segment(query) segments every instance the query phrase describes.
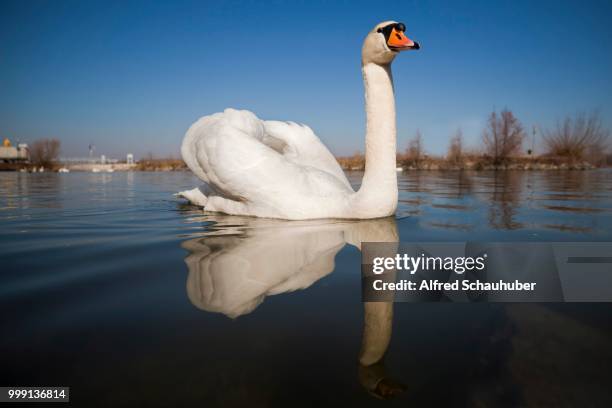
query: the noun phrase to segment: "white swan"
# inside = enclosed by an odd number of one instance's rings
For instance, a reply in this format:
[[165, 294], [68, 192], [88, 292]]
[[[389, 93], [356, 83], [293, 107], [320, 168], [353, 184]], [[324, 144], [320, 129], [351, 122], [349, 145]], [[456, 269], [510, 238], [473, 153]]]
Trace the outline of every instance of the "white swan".
[[298, 220], [324, 218], [364, 219], [384, 217], [394, 214], [397, 206], [396, 143], [395, 103], [390, 65], [401, 50], [420, 49], [419, 44], [405, 37], [405, 24], [389, 21], [377, 25], [366, 37], [362, 49], [362, 67], [365, 89], [366, 117], [366, 168], [361, 188], [355, 193], [334, 157], [309, 127], [291, 122], [263, 121], [250, 112], [231, 109], [201, 118], [189, 128], [182, 143], [181, 153], [188, 167], [207, 185], [177, 194], [208, 211], [239, 215]]

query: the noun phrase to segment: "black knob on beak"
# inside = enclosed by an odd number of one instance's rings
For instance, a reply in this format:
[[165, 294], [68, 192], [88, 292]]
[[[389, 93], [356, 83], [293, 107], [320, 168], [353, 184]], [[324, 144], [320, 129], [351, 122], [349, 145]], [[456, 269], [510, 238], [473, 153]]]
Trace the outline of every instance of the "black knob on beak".
[[397, 23], [395, 27], [396, 30], [401, 32], [405, 32], [406, 28], [404, 24], [402, 23]]

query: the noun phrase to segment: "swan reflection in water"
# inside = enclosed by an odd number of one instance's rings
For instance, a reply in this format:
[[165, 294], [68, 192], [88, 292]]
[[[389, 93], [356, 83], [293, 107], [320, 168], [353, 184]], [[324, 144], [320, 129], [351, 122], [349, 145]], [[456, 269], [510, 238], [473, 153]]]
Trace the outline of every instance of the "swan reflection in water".
[[[197, 308], [210, 312], [222, 313], [232, 318], [250, 313], [269, 296], [307, 288], [334, 270], [336, 255], [347, 243], [361, 249], [361, 242], [399, 242], [396, 220], [391, 218], [357, 221], [339, 220], [285, 221], [246, 217], [220, 216], [207, 215], [202, 220], [214, 222], [211, 235], [186, 241], [181, 245], [190, 253], [185, 259], [189, 272], [187, 283], [187, 294], [190, 300]], [[379, 398], [390, 398], [403, 391], [406, 387], [387, 377], [384, 365], [384, 356], [389, 344], [392, 332], [393, 306], [391, 302], [365, 303], [364, 304], [364, 320], [362, 344], [359, 356], [359, 380], [363, 387], [372, 395]], [[356, 271], [355, 279], [360, 279], [360, 273]]]

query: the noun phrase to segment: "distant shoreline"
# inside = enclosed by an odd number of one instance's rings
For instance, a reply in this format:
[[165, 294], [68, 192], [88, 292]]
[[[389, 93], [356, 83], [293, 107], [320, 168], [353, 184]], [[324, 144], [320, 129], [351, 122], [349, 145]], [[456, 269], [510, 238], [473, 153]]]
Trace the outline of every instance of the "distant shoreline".
[[[434, 160], [416, 165], [412, 164], [404, 165], [398, 164], [397, 169], [398, 173], [417, 171], [538, 171], [579, 171], [609, 168], [611, 166], [595, 166], [587, 162], [573, 163], [556, 163], [532, 161], [511, 162], [503, 164], [477, 163], [469, 162], [459, 165], [450, 165], [441, 161]], [[134, 164], [119, 163], [111, 164], [73, 164], [67, 165], [57, 164], [50, 168], [44, 168], [43, 172], [71, 172], [106, 173], [131, 171], [136, 172], [158, 172], [191, 171], [181, 160], [173, 160], [169, 162], [161, 160], [155, 163], [149, 161], [144, 163], [139, 162]], [[0, 163], [0, 172], [17, 172], [38, 173], [41, 169], [30, 164]], [[348, 166], [340, 160], [339, 161], [343, 170], [349, 172], [365, 172], [365, 165], [358, 165]]]
[[[408, 159], [399, 157], [397, 161], [397, 171], [404, 171], [425, 170], [442, 171], [459, 171], [464, 170], [479, 171], [516, 170], [523, 171], [544, 170], [542, 171], [557, 170], [587, 170], [610, 167], [608, 163], [603, 163], [599, 166], [583, 160], [579, 161], [568, 160], [564, 158], [546, 157], [524, 157], [510, 158], [499, 163], [496, 163], [492, 160], [486, 157], [480, 156], [468, 156], [461, 160], [455, 161], [444, 158], [434, 157], [426, 157], [419, 160]], [[350, 157], [341, 157], [337, 158], [343, 170], [350, 171], [365, 171], [365, 158], [360, 155]]]

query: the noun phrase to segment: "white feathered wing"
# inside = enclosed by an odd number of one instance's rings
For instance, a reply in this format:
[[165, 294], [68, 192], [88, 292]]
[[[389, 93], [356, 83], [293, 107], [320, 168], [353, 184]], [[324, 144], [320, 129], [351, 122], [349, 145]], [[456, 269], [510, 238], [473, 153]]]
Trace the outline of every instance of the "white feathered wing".
[[291, 122], [262, 121], [249, 111], [227, 109], [222, 113], [206, 116], [194, 123], [187, 132], [181, 148], [182, 157], [188, 166], [206, 185], [205, 190], [197, 189], [183, 192], [178, 194], [209, 211], [216, 211], [230, 214], [289, 219], [325, 218], [330, 217], [346, 218], [350, 198], [354, 192], [342, 170], [333, 156], [309, 127]]

